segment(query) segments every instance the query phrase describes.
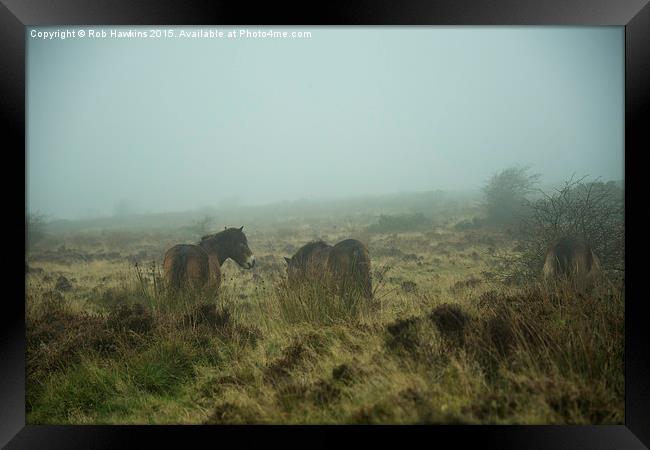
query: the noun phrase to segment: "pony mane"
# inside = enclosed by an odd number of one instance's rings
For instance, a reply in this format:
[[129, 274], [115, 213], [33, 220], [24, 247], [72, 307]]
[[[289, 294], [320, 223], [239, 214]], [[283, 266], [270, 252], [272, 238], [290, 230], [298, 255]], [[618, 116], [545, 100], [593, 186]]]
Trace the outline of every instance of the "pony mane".
[[239, 231], [244, 237], [244, 242], [247, 242], [245, 236], [239, 227], [229, 227], [225, 228], [225, 229], [215, 233], [202, 236], [198, 245], [206, 243], [206, 241], [214, 239], [220, 239], [230, 237], [236, 234], [235, 232]]

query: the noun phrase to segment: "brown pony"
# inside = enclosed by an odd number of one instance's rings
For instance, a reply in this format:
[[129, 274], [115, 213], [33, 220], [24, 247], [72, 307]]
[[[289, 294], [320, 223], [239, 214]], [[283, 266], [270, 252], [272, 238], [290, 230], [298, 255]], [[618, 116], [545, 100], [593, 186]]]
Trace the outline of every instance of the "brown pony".
[[346, 239], [333, 246], [329, 245], [322, 241], [311, 242], [302, 247], [290, 258], [286, 258], [288, 281], [290, 286], [294, 287], [300, 283], [307, 281], [321, 281], [336, 289], [340, 295], [352, 291], [360, 292], [365, 298], [372, 298], [372, 291], [369, 252], [365, 245], [354, 239]]
[[599, 259], [585, 240], [575, 236], [563, 236], [553, 242], [548, 249], [545, 256], [545, 262], [543, 268], [543, 276], [546, 281], [561, 278], [575, 282], [580, 286], [586, 286], [591, 285], [601, 272], [601, 267]]
[[[229, 258], [233, 259], [238, 265], [246, 269], [254, 268], [255, 258], [248, 245], [243, 226], [239, 228], [227, 228], [219, 233], [203, 236], [198, 245], [186, 244], [175, 245], [166, 252], [163, 264], [163, 270], [169, 286], [172, 290], [176, 290], [188, 282], [194, 288], [203, 287], [210, 281], [217, 289], [220, 285], [221, 279], [220, 266]], [[210, 274], [214, 274], [212, 280]]]

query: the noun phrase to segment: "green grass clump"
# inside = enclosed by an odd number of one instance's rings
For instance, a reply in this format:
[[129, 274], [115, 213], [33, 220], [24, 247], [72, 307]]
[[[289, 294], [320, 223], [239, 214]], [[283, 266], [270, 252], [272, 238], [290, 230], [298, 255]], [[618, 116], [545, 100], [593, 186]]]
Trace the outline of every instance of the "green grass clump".
[[119, 393], [122, 384], [121, 373], [111, 365], [105, 366], [96, 361], [87, 360], [65, 372], [57, 373], [50, 377], [41, 389], [38, 396], [33, 399], [33, 404], [28, 415], [28, 422], [35, 424], [61, 424], [75, 422], [75, 417], [79, 417], [85, 414], [95, 415], [110, 408], [106, 402]]
[[133, 361], [127, 364], [128, 370], [135, 386], [149, 393], [164, 394], [172, 393], [184, 382], [193, 377], [193, 359], [192, 350], [181, 342], [160, 342], [142, 354], [137, 356]]
[[368, 300], [363, 298], [360, 292], [349, 290], [342, 295], [337, 294], [324, 283], [315, 281], [308, 283], [302, 283], [296, 286], [290, 286], [285, 283], [280, 284], [275, 291], [270, 303], [277, 309], [280, 320], [288, 324], [309, 323], [315, 325], [328, 325], [358, 321], [368, 309]]

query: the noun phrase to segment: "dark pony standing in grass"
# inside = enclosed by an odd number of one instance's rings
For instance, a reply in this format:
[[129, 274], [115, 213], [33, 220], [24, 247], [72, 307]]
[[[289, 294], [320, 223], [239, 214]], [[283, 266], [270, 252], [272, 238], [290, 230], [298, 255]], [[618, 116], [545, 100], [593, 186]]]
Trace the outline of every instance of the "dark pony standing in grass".
[[290, 258], [286, 258], [288, 279], [289, 285], [294, 287], [303, 282], [322, 282], [334, 288], [340, 295], [354, 291], [361, 293], [363, 297], [370, 299], [372, 295], [370, 264], [369, 252], [365, 245], [356, 239], [346, 239], [332, 246], [320, 240], [309, 243], [302, 247]]
[[575, 236], [563, 236], [553, 242], [548, 249], [545, 256], [545, 260], [543, 268], [543, 276], [546, 281], [561, 280], [569, 281], [575, 284], [579, 287], [590, 287], [601, 273], [601, 265], [599, 259], [593, 251], [590, 245], [582, 238]]
[[197, 288], [204, 287], [209, 281], [216, 288], [220, 287], [221, 277], [220, 266], [229, 258], [233, 259], [238, 265], [246, 269], [251, 269], [255, 264], [255, 258], [249, 247], [242, 227], [238, 228], [227, 228], [219, 233], [203, 236], [198, 245], [186, 244], [175, 245], [166, 252], [163, 264], [163, 270], [169, 286], [172, 290], [176, 290], [189, 283], [191, 287]]

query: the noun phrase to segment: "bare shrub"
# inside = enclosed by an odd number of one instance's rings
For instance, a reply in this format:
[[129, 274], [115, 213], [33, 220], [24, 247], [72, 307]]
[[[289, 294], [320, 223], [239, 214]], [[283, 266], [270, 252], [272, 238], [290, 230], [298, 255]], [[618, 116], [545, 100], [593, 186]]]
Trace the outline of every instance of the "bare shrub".
[[35, 213], [25, 215], [25, 223], [26, 251], [33, 249], [39, 242], [43, 241], [46, 236], [47, 218], [45, 214], [37, 212]]
[[552, 241], [562, 236], [575, 235], [583, 237], [599, 258], [604, 272], [610, 276], [624, 271], [624, 190], [614, 182], [585, 181], [585, 177], [576, 180], [572, 177], [560, 187], [549, 193], [541, 191], [541, 197], [531, 201], [527, 201], [525, 213], [520, 215], [520, 221], [513, 251], [496, 254], [496, 265], [505, 281], [524, 282], [541, 274], [545, 253]]
[[510, 167], [493, 175], [484, 187], [483, 191], [485, 198], [486, 222], [489, 224], [496, 224], [501, 225], [515, 223], [527, 204], [526, 196], [533, 192], [533, 188], [538, 182], [540, 178], [539, 174], [528, 174], [529, 167]]

